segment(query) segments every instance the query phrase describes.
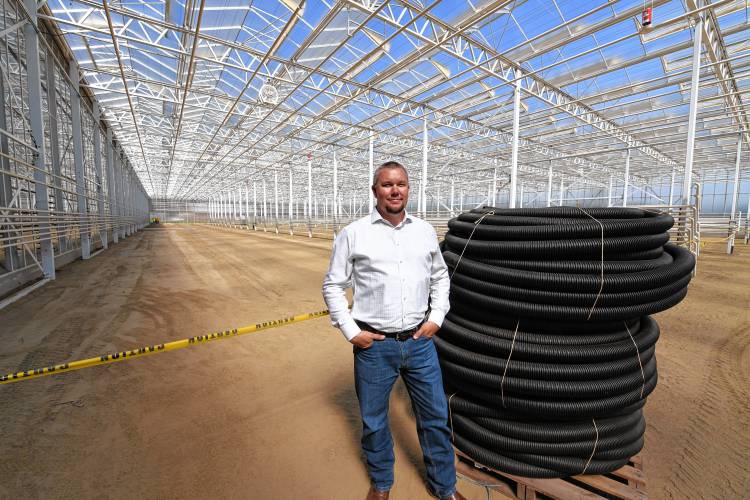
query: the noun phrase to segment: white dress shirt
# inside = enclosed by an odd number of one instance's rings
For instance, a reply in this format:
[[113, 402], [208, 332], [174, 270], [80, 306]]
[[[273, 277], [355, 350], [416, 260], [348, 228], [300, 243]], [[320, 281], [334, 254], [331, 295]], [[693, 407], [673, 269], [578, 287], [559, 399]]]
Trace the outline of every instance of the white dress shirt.
[[[354, 319], [363, 321], [379, 331], [391, 333], [413, 328], [425, 319], [429, 301], [431, 311], [427, 320], [440, 326], [449, 309], [449, 279], [448, 270], [439, 248], [436, 232], [430, 224], [406, 213], [403, 221], [395, 227], [381, 216], [375, 208], [370, 214], [347, 225], [335, 239], [329, 269], [323, 284], [323, 296], [330, 312], [332, 324], [340, 330], [349, 341], [361, 332]], [[353, 288], [353, 306], [350, 313], [345, 293], [348, 287]]]

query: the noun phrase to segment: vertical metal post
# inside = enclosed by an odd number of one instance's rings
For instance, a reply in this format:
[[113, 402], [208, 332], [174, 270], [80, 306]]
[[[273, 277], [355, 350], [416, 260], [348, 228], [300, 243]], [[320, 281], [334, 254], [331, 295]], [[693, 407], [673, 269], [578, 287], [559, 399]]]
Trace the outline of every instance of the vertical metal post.
[[[374, 173], [374, 137], [373, 132], [371, 130], [369, 140], [369, 168], [367, 181], [369, 185], [372, 181]], [[372, 211], [374, 207], [374, 198], [372, 190], [368, 184], [368, 211]]]
[[294, 204], [293, 197], [293, 179], [292, 175], [291, 164], [288, 171], [289, 183], [289, 198], [288, 209], [289, 229], [290, 235], [293, 235], [293, 227], [292, 229], [293, 217]]
[[117, 234], [118, 240], [122, 239], [121, 228], [121, 223], [122, 213], [120, 201], [121, 191], [120, 168], [120, 161], [119, 154], [120, 144], [115, 145], [112, 141], [113, 165], [113, 173], [114, 195], [114, 199], [110, 201], [115, 205], [115, 210], [111, 212], [114, 217], [113, 223], [113, 234]]
[[523, 183], [522, 183], [520, 183], [520, 185], [518, 201], [519, 208], [523, 208], [524, 185]]
[[[11, 178], [8, 174], [4, 173], [10, 171], [9, 160], [10, 156], [8, 138], [5, 134], [0, 134], [0, 150], [3, 154], [0, 157], [0, 166], [2, 170], [0, 173], [0, 207], [6, 207], [10, 209], [10, 205], [14, 197]], [[22, 266], [14, 240], [5, 244], [5, 267], [7, 271], [12, 271]], [[6, 122], [5, 83], [2, 65], [0, 63], [0, 127], [3, 130], [9, 130]], [[14, 226], [9, 224], [5, 225], [0, 225], [0, 232], [5, 238], [9, 237], [13, 239], [20, 238], [20, 233], [14, 230]], [[60, 241], [60, 249], [63, 250], [64, 245]]]
[[463, 190], [461, 190], [459, 200], [459, 212], [463, 213], [464, 199], [464, 194]]
[[559, 206], [563, 206], [564, 200], [564, 179], [562, 175], [561, 174], [560, 181], [560, 185], [559, 202]]
[[550, 160], [550, 164], [548, 172], [548, 177], [547, 198], [547, 207], [551, 206], [552, 187], [553, 175], [552, 163]]
[[[730, 220], [735, 220], [738, 194], [739, 182], [740, 163], [742, 150], [742, 135], [740, 134], [738, 138], [734, 179], [733, 191], [731, 209]], [[739, 228], [739, 222], [736, 227]]]
[[419, 181], [417, 184], [417, 213], [421, 215], [423, 210], [422, 207], [421, 184]]
[[249, 190], [248, 185], [246, 182], [244, 186], [245, 196], [245, 223], [248, 227], [249, 229], [250, 222], [249, 224], [250, 216], [250, 209]]
[[237, 218], [237, 206], [236, 193], [232, 190], [228, 192], [230, 203], [230, 214], [233, 227], [236, 224]]
[[94, 162], [96, 175], [97, 195], [97, 207], [99, 223], [99, 234], [102, 245], [104, 249], [108, 249], [108, 237], [106, 227], [104, 208], [104, 193], [102, 187], [103, 179], [101, 157], [102, 157], [101, 150], [100, 110], [98, 104], [94, 102], [93, 107], [94, 123], [92, 132], [94, 140]]
[[[114, 166], [112, 132], [111, 128], [107, 126], [106, 143], [106, 169], [110, 219], [112, 220], [116, 217], [115, 184], [113, 170]], [[118, 235], [113, 223], [112, 225], [112, 238], [114, 243], [118, 243]]]
[[72, 83], [72, 88], [70, 93], [71, 107], [72, 137], [75, 169], [77, 204], [80, 223], [79, 229], [81, 244], [82, 259], [86, 259], [90, 258], [91, 248], [86, 192], [83, 157], [82, 131], [80, 97], [79, 90], [79, 78], [78, 64], [74, 61], [69, 61], [69, 76]]
[[436, 193], [435, 197], [436, 203], [435, 216], [439, 217], [440, 215], [441, 192], [441, 185], [438, 183], [436, 183]]
[[609, 179], [608, 195], [607, 202], [607, 207], [611, 207], [612, 206], [612, 202], [613, 182], [613, 174], [610, 174]]
[[132, 218], [130, 228], [131, 234], [135, 234], [137, 230], [137, 217], [138, 215], [136, 202], [137, 188], [137, 176], [134, 170], [131, 165], [130, 170], [130, 198], [131, 210]]
[[48, 183], [45, 162], [45, 148], [42, 109], [42, 102], [40, 64], [36, 27], [37, 19], [37, 6], [35, 0], [25, 0], [24, 4], [31, 17], [30, 22], [24, 25], [24, 40], [27, 69], [28, 101], [32, 140], [36, 149], [33, 158], [34, 167], [35, 207], [37, 211], [42, 263], [42, 271], [45, 278], [54, 279], [55, 273], [54, 252], [50, 227]]
[[694, 149], [698, 100], [700, 77], [700, 64], [702, 45], [703, 23], [703, 14], [699, 14], [698, 21], [693, 31], [694, 35], [691, 81], [690, 102], [688, 120], [688, 133], [686, 149], [685, 178], [684, 176], [683, 194], [684, 204], [690, 206], [690, 202], [692, 187], [692, 174], [694, 158]]
[[242, 224], [244, 219], [243, 202], [242, 204], [243, 199], [242, 194], [242, 186], [240, 185], [237, 190], [238, 196], [238, 200], [239, 222], [241, 226]]
[[455, 206], [454, 202], [455, 188], [455, 177], [451, 177], [450, 199], [450, 215], [451, 217], [455, 217]]
[[263, 192], [262, 203], [263, 201], [261, 213], [264, 229], [264, 233], [267, 229], [267, 219], [268, 215], [267, 206], [267, 198], [266, 181], [263, 177], [262, 184], [262, 190]]
[[630, 159], [631, 161], [631, 150], [629, 147], [627, 150], [624, 177], [624, 182], [623, 197], [622, 206], [625, 207], [627, 206], [628, 195], [629, 185]]
[[277, 235], [278, 233], [279, 203], [278, 192], [278, 170], [274, 170], [274, 207], [275, 229]]
[[289, 194], [288, 205], [288, 217], [291, 225], [294, 214], [294, 208], [293, 185], [293, 177], [292, 172], [291, 167], [288, 171]]
[[520, 129], [521, 83], [522, 74], [519, 69], [515, 75], [516, 79], [514, 91], [513, 127], [511, 167], [510, 189], [509, 196], [510, 197], [509, 208], [516, 208], [517, 177], [518, 171], [518, 160], [519, 138]]
[[675, 182], [676, 173], [676, 169], [677, 168], [673, 167], [671, 175], [671, 179], [670, 183], [669, 194], [668, 205], [672, 205], [673, 203], [673, 197]]
[[421, 210], [421, 217], [426, 219], [427, 209], [426, 204], [427, 200], [426, 195], [427, 178], [428, 158], [428, 150], [429, 142], [427, 121], [426, 116], [423, 119], [423, 123], [422, 166], [422, 174], [420, 188]]
[[[60, 217], [65, 210], [64, 203], [64, 198], [62, 190], [62, 181], [61, 166], [59, 150], [59, 143], [57, 109], [56, 72], [54, 55], [48, 51], [46, 59], [46, 73], [47, 89], [48, 107], [50, 131], [50, 156], [52, 165], [52, 169], [54, 190], [55, 210]], [[62, 224], [58, 224], [58, 247], [60, 252], [67, 251], [67, 237], [63, 234], [67, 232], [67, 225]], [[2, 129], [7, 130], [3, 122]]]
[[333, 155], [333, 199], [332, 203], [333, 225], [333, 229], [335, 235], [337, 231], [337, 217], [338, 195], [338, 183], [337, 160], [336, 153], [334, 150]]
[[126, 158], [125, 165], [125, 177], [126, 183], [125, 190], [126, 196], [125, 200], [126, 212], [128, 216], [128, 219], [126, 227], [126, 234], [129, 236], [133, 234], [132, 229], [133, 212], [132, 207], [132, 173], [130, 167], [129, 162]]
[[253, 181], [253, 229], [257, 231], [257, 214], [258, 216], [257, 209], [257, 185], [255, 181]]
[[497, 159], [494, 159], [495, 168], [493, 170], [493, 177], [491, 187], [491, 199], [487, 201], [494, 207], [496, 206], [497, 200], [496, 198], [497, 194]]
[[308, 237], [312, 238], [313, 201], [312, 194], [312, 161], [308, 159], [308, 194], [307, 206], [308, 228]]

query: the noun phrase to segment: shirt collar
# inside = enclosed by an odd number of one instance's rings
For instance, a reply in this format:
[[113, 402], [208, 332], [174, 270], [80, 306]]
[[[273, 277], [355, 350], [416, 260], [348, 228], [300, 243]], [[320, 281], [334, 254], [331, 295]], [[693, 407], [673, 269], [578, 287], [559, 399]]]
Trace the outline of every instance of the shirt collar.
[[389, 221], [385, 220], [379, 212], [376, 207], [373, 207], [370, 216], [370, 220], [372, 224], [376, 223], [380, 221], [392, 227], [398, 227], [408, 222], [411, 223], [412, 221], [412, 216], [405, 209], [405, 216], [402, 222], [397, 226], [393, 226]]

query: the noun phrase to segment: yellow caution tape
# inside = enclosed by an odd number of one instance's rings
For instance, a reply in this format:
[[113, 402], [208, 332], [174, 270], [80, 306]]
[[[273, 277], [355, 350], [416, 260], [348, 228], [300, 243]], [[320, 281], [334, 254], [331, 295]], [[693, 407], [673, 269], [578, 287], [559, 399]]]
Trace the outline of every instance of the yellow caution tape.
[[8, 374], [0, 377], [0, 385], [9, 383], [78, 370], [89, 367], [123, 361], [138, 357], [185, 348], [206, 343], [210, 341], [229, 338], [300, 322], [329, 315], [329, 310], [324, 310], [265, 322], [236, 329], [222, 331], [175, 341], [109, 354], [91, 358]]

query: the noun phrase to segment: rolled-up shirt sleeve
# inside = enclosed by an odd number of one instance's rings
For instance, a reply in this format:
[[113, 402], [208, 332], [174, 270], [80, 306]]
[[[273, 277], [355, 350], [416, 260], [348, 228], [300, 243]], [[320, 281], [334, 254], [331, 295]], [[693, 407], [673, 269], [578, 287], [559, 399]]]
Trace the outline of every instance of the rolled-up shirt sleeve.
[[438, 244], [436, 235], [434, 235], [435, 243], [432, 253], [432, 260], [430, 280], [430, 306], [431, 310], [427, 320], [441, 326], [445, 317], [449, 310], [449, 294], [450, 288], [449, 273]]
[[341, 330], [346, 339], [350, 341], [360, 333], [360, 329], [351, 314], [346, 296], [346, 289], [352, 287], [352, 275], [353, 263], [351, 257], [351, 245], [349, 233], [346, 228], [339, 233], [335, 240], [328, 271], [323, 282], [322, 293], [330, 314], [332, 324]]

